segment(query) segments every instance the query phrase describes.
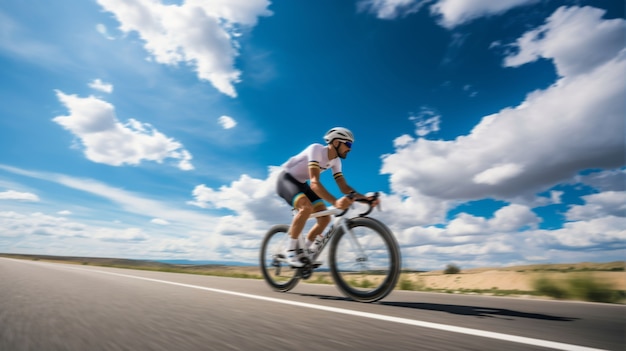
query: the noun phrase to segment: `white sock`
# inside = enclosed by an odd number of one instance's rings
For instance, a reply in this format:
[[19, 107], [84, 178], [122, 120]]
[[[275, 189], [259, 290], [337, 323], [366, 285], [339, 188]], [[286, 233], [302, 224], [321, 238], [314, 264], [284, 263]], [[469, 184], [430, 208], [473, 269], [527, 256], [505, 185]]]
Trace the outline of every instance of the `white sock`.
[[298, 246], [298, 239], [293, 239], [293, 237], [290, 241], [289, 249], [287, 250], [296, 250]]
[[308, 238], [306, 241], [306, 248], [310, 248], [313, 243], [313, 241], [309, 240]]

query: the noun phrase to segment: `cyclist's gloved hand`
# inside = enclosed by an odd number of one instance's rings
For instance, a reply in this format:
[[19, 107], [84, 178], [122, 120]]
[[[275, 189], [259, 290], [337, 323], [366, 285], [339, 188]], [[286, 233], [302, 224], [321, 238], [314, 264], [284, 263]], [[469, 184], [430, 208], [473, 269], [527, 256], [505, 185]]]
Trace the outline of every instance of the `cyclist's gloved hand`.
[[338, 199], [337, 199], [333, 205], [335, 208], [342, 209], [346, 209], [350, 207], [354, 201], [355, 200], [345, 196]]

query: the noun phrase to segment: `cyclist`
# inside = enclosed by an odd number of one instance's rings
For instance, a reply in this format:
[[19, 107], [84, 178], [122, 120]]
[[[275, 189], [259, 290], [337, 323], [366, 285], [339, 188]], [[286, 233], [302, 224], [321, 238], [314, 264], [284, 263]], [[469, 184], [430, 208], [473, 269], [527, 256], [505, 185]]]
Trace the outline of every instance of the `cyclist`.
[[[326, 146], [316, 143], [310, 145], [298, 154], [292, 157], [282, 165], [283, 170], [277, 179], [277, 193], [290, 205], [297, 211], [293, 218], [289, 231], [291, 239], [286, 250], [287, 262], [293, 267], [301, 267], [305, 264], [301, 260], [303, 253], [297, 252], [298, 244], [298, 238], [304, 227], [311, 213], [326, 210], [325, 200], [336, 208], [341, 209], [346, 209], [352, 204], [355, 198], [366, 198], [348, 185], [342, 173], [342, 166], [341, 159], [345, 159], [351, 149], [354, 138], [352, 131], [342, 127], [336, 127], [329, 130], [324, 136]], [[333, 176], [340, 190], [344, 194], [355, 193], [354, 198], [345, 197], [336, 198], [325, 188], [320, 179], [320, 173], [328, 169], [332, 169]], [[330, 221], [330, 216], [317, 217], [317, 222], [307, 234], [306, 249], [310, 248], [315, 240], [321, 240], [321, 234]], [[313, 262], [318, 265], [322, 262]]]

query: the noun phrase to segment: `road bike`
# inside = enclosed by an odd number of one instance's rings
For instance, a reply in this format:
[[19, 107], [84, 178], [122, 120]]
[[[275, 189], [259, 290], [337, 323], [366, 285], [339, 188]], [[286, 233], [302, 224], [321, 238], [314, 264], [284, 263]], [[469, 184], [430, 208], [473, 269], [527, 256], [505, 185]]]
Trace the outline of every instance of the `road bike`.
[[284, 253], [289, 239], [289, 225], [275, 225], [265, 234], [260, 253], [260, 265], [264, 279], [274, 291], [287, 292], [294, 288], [301, 279], [309, 279], [317, 267], [314, 263], [329, 243], [329, 269], [334, 282], [342, 293], [348, 297], [360, 302], [374, 302], [386, 297], [394, 288], [401, 272], [401, 259], [399, 247], [391, 230], [382, 222], [367, 216], [372, 211], [374, 202], [380, 194], [376, 193], [368, 199], [356, 199], [355, 201], [369, 205], [368, 210], [349, 219], [344, 216], [349, 211], [333, 208], [311, 214], [308, 220], [323, 216], [329, 216], [333, 219], [316, 251], [311, 252], [304, 248], [305, 233], [300, 236], [298, 251], [305, 266], [298, 268], [290, 267]]

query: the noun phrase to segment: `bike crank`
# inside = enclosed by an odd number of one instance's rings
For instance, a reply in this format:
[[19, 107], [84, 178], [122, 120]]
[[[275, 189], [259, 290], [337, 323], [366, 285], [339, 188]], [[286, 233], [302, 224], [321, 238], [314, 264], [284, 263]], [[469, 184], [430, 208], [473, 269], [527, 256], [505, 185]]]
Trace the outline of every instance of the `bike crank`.
[[300, 275], [302, 279], [306, 280], [310, 278], [313, 272], [313, 267], [311, 266], [311, 262], [309, 258], [307, 257], [303, 257], [299, 260], [304, 263], [304, 267], [300, 268]]

